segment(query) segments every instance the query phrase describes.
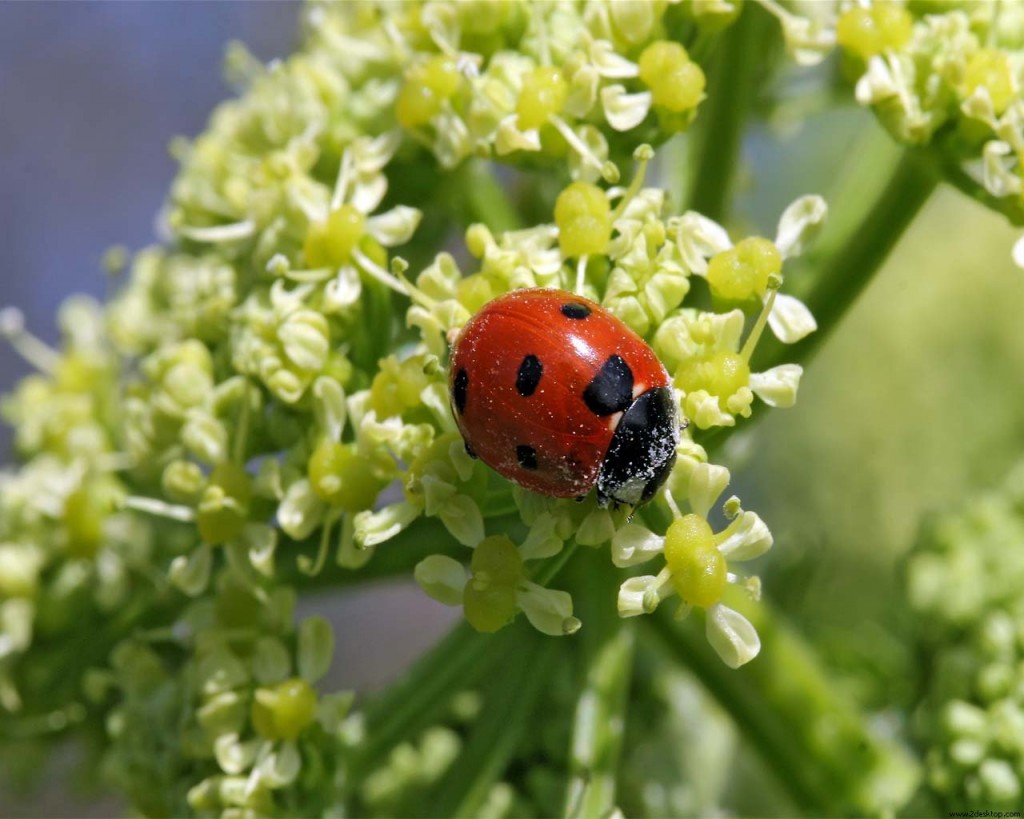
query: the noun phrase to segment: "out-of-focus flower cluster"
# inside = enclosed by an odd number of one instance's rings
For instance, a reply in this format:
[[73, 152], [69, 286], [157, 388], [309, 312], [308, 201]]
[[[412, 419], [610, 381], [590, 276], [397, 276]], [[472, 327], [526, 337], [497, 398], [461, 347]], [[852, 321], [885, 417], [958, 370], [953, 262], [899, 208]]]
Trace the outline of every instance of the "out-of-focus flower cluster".
[[962, 510], [936, 520], [923, 535], [907, 566], [908, 597], [918, 617], [917, 628], [927, 661], [916, 728], [925, 752], [927, 784], [943, 805], [953, 808], [967, 804], [984, 804], [994, 809], [1018, 809], [1024, 797], [1024, 603], [1019, 592], [1024, 585], [1024, 555], [1019, 547], [1024, 540], [1024, 468], [1018, 467], [1001, 487], [968, 503]]
[[[763, 522], [732, 498], [724, 503], [730, 523], [716, 533], [707, 517], [730, 477], [698, 444], [701, 432], [751, 416], [757, 398], [771, 407], [793, 405], [802, 369], [792, 364], [752, 373], [750, 357], [766, 326], [783, 342], [797, 342], [816, 327], [802, 303], [780, 292], [783, 265], [825, 218], [823, 200], [806, 196], [785, 210], [776, 237], [731, 240], [724, 228], [695, 212], [681, 213], [644, 177], [652, 148], [691, 124], [704, 97], [704, 73], [680, 43], [732, 22], [732, 3], [439, 3], [310, 5], [304, 46], [290, 59], [261, 67], [238, 46], [229, 53], [228, 72], [243, 94], [217, 109], [202, 136], [173, 145], [181, 166], [162, 217], [166, 243], [135, 255], [109, 305], [68, 304], [63, 348], [51, 351], [24, 329], [15, 311], [0, 313], [0, 329], [39, 369], [3, 405], [25, 466], [0, 477], [0, 706], [12, 721], [43, 718], [44, 734], [91, 714], [103, 715], [111, 745], [104, 769], [146, 812], [308, 815], [330, 809], [338, 785], [346, 698], [311, 687], [325, 673], [331, 635], [322, 620], [292, 627], [292, 589], [326, 569], [356, 571], [400, 534], [434, 517], [449, 534], [453, 546], [415, 566], [415, 577], [432, 597], [460, 607], [478, 631], [497, 631], [520, 613], [546, 635], [570, 634], [580, 627], [570, 595], [539, 581], [566, 544], [611, 545], [617, 566], [664, 559], [659, 575], [626, 580], [618, 600], [623, 617], [649, 612], [674, 593], [684, 610], [705, 609], [711, 646], [733, 667], [755, 657], [760, 644], [752, 624], [722, 601], [728, 584], [757, 597], [758, 580], [735, 575], [732, 564], [762, 554], [773, 542]], [[491, 298], [521, 287], [563, 287], [596, 299], [652, 343], [670, 371], [685, 418], [677, 467], [656, 507], [673, 521], [665, 530], [627, 512], [545, 498], [515, 488], [467, 455], [449, 410], [445, 373], [448, 335]], [[490, 228], [437, 183], [482, 158], [511, 164], [526, 177], [540, 167], [560, 185], [538, 224], [507, 232]], [[441, 252], [447, 220], [466, 228], [463, 259]], [[696, 276], [710, 309], [686, 303]], [[467, 562], [453, 558], [456, 543], [474, 550]], [[59, 673], [62, 695], [55, 698], [45, 682]], [[411, 276], [406, 258], [425, 260]]]
[[1024, 221], [1024, 101], [1021, 91], [1024, 80], [1024, 8], [1018, 3], [986, 2], [900, 2], [877, 0], [869, 4], [851, 4], [841, 9], [835, 28], [838, 45], [842, 48], [846, 72], [855, 77], [857, 102], [872, 108], [886, 128], [898, 141], [915, 146], [931, 145], [940, 158], [948, 177], [970, 192], [983, 198], [1017, 223]]

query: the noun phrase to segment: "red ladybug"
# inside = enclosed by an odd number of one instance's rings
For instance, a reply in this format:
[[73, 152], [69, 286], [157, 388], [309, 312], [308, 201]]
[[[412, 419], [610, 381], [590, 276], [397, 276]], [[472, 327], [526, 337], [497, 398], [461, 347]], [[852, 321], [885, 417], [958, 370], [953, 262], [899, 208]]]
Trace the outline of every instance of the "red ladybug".
[[602, 507], [610, 501], [634, 506], [650, 499], [668, 476], [675, 461], [680, 426], [668, 374], [650, 347], [621, 321], [595, 303], [565, 291], [549, 289], [516, 290], [487, 303], [462, 329], [452, 347], [449, 383], [452, 408], [469, 453], [525, 488], [553, 497], [581, 497], [595, 487]]

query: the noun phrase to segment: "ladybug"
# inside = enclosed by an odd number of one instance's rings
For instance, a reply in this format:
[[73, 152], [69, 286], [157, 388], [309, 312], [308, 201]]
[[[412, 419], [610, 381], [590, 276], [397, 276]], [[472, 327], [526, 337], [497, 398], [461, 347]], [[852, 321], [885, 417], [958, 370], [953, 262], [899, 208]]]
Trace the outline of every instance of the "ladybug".
[[529, 289], [510, 292], [486, 304], [460, 331], [452, 346], [449, 382], [451, 406], [468, 451], [505, 477], [529, 489], [549, 496], [582, 498], [595, 486], [599, 503], [635, 506], [651, 499], [668, 476], [675, 461], [680, 428], [669, 375], [650, 347], [618, 318], [587, 299], [556, 289]]

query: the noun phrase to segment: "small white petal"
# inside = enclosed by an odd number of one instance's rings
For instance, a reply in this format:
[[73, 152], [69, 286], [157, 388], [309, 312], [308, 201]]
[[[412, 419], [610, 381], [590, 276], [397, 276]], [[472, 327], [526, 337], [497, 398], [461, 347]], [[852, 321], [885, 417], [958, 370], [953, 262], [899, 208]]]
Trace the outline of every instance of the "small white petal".
[[266, 757], [262, 764], [258, 766], [260, 782], [271, 789], [283, 788], [295, 781], [301, 769], [302, 760], [295, 742], [283, 742], [277, 748], [275, 752]]
[[604, 87], [600, 94], [606, 120], [613, 129], [621, 132], [630, 130], [638, 126], [645, 118], [650, 110], [652, 102], [652, 96], [650, 92], [628, 93], [623, 86], [617, 84]]
[[418, 562], [414, 570], [414, 577], [416, 581], [430, 597], [447, 606], [458, 606], [462, 604], [464, 590], [468, 577], [465, 567], [455, 559], [442, 555], [432, 555]]
[[750, 389], [762, 400], [771, 407], [787, 408], [793, 406], [796, 400], [799, 385], [803, 370], [800, 365], [792, 364], [783, 364], [770, 369], [762, 373], [752, 373], [750, 377]]
[[694, 211], [690, 211], [684, 214], [679, 221], [677, 233], [677, 241], [684, 263], [691, 272], [701, 275], [705, 275], [707, 268], [707, 259], [716, 254], [732, 247], [732, 243], [725, 229], [715, 222]]
[[867, 70], [859, 79], [855, 88], [855, 97], [858, 103], [864, 106], [869, 106], [899, 95], [898, 85], [888, 63], [880, 56], [873, 56], [868, 62]]
[[755, 628], [743, 615], [721, 604], [717, 604], [707, 609], [706, 634], [708, 641], [725, 664], [732, 668], [738, 668], [756, 657], [760, 650], [760, 640]]
[[538, 129], [533, 129], [523, 132], [517, 126], [518, 115], [512, 114], [504, 118], [498, 127], [495, 138], [495, 151], [500, 157], [519, 150], [526, 151], [539, 151], [541, 147]]
[[237, 733], [231, 733], [218, 736], [214, 742], [214, 756], [222, 771], [230, 775], [237, 775], [247, 770], [254, 760], [259, 744], [259, 740], [252, 740], [248, 742], [241, 742]]
[[613, 79], [622, 79], [638, 77], [639, 72], [638, 65], [619, 55], [612, 44], [606, 40], [594, 40], [589, 47], [590, 59], [602, 77]]
[[324, 294], [324, 311], [329, 313], [338, 312], [356, 303], [359, 299], [362, 287], [358, 272], [350, 265], [346, 265], [339, 270], [336, 276], [326, 284]]
[[422, 487], [425, 504], [425, 513], [430, 516], [438, 515], [444, 506], [451, 498], [457, 494], [457, 488], [451, 483], [428, 473], [421, 478], [420, 483]]
[[707, 463], [702, 463], [695, 466], [691, 475], [688, 492], [690, 505], [693, 512], [702, 517], [706, 518], [712, 506], [728, 485], [730, 478], [729, 470], [723, 466]]
[[332, 441], [340, 441], [347, 416], [347, 408], [344, 390], [340, 383], [334, 378], [326, 376], [319, 376], [312, 386], [312, 393], [314, 397], [314, 415], [327, 440]]
[[331, 664], [335, 643], [333, 630], [329, 621], [320, 616], [310, 616], [300, 624], [298, 636], [297, 667], [301, 677], [311, 683], [315, 683], [327, 673]]
[[362, 546], [355, 540], [355, 529], [352, 515], [345, 515], [342, 520], [342, 525], [339, 537], [340, 541], [336, 559], [337, 565], [350, 569], [358, 569], [367, 564], [374, 554], [374, 549]]
[[621, 584], [618, 596], [617, 607], [619, 616], [623, 618], [648, 614], [654, 611], [660, 601], [660, 576], [647, 575], [630, 578]]
[[410, 525], [422, 512], [422, 506], [406, 501], [401, 502], [383, 507], [375, 512], [364, 511], [357, 514], [354, 520], [356, 541], [366, 547], [375, 546], [392, 538]]
[[243, 531], [242, 542], [248, 550], [249, 560], [255, 570], [267, 577], [274, 577], [274, 557], [278, 541], [278, 530], [268, 525], [259, 523], [249, 523]]
[[545, 558], [559, 553], [562, 549], [564, 544], [562, 539], [556, 534], [557, 519], [550, 512], [542, 512], [531, 522], [529, 534], [526, 539], [520, 547], [520, 554], [524, 560]]
[[464, 545], [473, 547], [485, 537], [483, 518], [477, 505], [472, 499], [464, 495], [454, 495], [443, 507], [440, 513], [440, 518], [448, 530], [458, 541]]
[[698, 390], [686, 395], [683, 405], [685, 415], [700, 429], [706, 429], [716, 426], [735, 426], [735, 420], [731, 414], [722, 410], [717, 396], [712, 396], [705, 390]]
[[387, 248], [403, 244], [409, 241], [422, 219], [422, 212], [415, 208], [400, 205], [385, 213], [370, 217], [366, 221], [366, 232]]
[[770, 327], [775, 336], [784, 343], [791, 344], [799, 341], [817, 329], [816, 321], [808, 308], [798, 298], [777, 292], [768, 321]]
[[628, 524], [618, 530], [612, 539], [612, 561], [618, 567], [625, 567], [640, 564], [661, 553], [664, 547], [664, 537], [660, 536], [638, 524]]
[[720, 536], [724, 535], [724, 539], [717, 543], [719, 552], [730, 561], [742, 561], [751, 560], [767, 552], [773, 544], [773, 537], [767, 526], [755, 512], [745, 511], [730, 524]]
[[186, 595], [192, 597], [198, 596], [205, 590], [208, 584], [212, 567], [212, 550], [208, 545], [203, 544], [193, 550], [190, 555], [179, 555], [172, 560], [169, 570], [169, 579], [172, 584]]
[[1012, 253], [1012, 257], [1014, 262], [1019, 268], [1024, 269], [1024, 235], [1015, 242]]
[[789, 205], [780, 218], [775, 244], [785, 259], [799, 255], [803, 249], [803, 244], [819, 230], [827, 214], [827, 204], [821, 196], [807, 195], [799, 198]]
[[566, 592], [545, 588], [527, 580], [516, 592], [516, 602], [534, 627], [543, 633], [553, 636], [562, 636], [573, 633], [579, 629], [580, 621], [573, 616], [572, 596]]
[[306, 479], [301, 479], [290, 486], [278, 507], [277, 518], [281, 529], [293, 539], [301, 540], [309, 536], [323, 520], [324, 504], [313, 491], [310, 481]]
[[1022, 189], [1022, 183], [1013, 166], [1013, 150], [1009, 144], [1000, 140], [991, 140], [985, 144], [983, 150], [982, 181], [986, 190], [994, 196], [1003, 197], [1020, 193]]
[[595, 509], [581, 522], [576, 534], [576, 542], [582, 545], [595, 546], [605, 543], [611, 539], [615, 533], [615, 525], [609, 509]]

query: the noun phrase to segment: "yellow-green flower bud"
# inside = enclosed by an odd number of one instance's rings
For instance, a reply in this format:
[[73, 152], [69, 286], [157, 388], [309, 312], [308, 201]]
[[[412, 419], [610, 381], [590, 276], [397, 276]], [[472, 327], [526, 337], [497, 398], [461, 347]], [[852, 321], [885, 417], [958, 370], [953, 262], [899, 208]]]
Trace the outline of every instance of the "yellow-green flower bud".
[[1006, 53], [991, 49], [982, 49], [971, 57], [965, 68], [964, 77], [964, 97], [969, 97], [981, 87], [985, 88], [992, 102], [996, 114], [1002, 114], [1015, 96], [1012, 68]]
[[522, 88], [516, 106], [516, 112], [518, 116], [518, 126], [522, 131], [538, 128], [547, 122], [550, 115], [558, 114], [564, 105], [568, 94], [568, 86], [559, 68], [551, 66], [541, 66], [526, 74], [523, 78]]
[[656, 41], [645, 49], [639, 59], [639, 75], [642, 82], [650, 89], [654, 103], [676, 113], [681, 113], [695, 108], [703, 98], [706, 80], [702, 69], [690, 60], [688, 53], [680, 44], [669, 41]]
[[444, 101], [452, 97], [459, 88], [460, 77], [455, 61], [449, 57], [442, 55], [437, 55], [409, 69], [397, 99], [395, 112], [398, 123], [404, 128], [411, 128], [426, 124], [440, 112]]
[[578, 180], [565, 188], [557, 198], [554, 211], [555, 222], [559, 230], [559, 245], [564, 257], [577, 257], [590, 254], [602, 254], [606, 252], [612, 230], [611, 209], [604, 191], [595, 185]]
[[717, 297], [729, 301], [740, 302], [763, 297], [766, 293], [770, 276], [779, 274], [782, 268], [782, 255], [772, 241], [758, 237], [752, 237], [740, 241], [734, 247], [719, 253], [709, 260], [706, 277], [713, 294]]
[[837, 42], [842, 47], [865, 61], [887, 49], [898, 49], [909, 41], [912, 31], [912, 17], [901, 5], [891, 2], [876, 2], [869, 8], [854, 6], [848, 9], [840, 16], [836, 29]]
[[725, 399], [749, 385], [750, 375], [749, 365], [739, 354], [720, 351], [707, 357], [695, 357], [685, 362], [677, 372], [674, 381], [675, 385], [688, 394], [702, 389], [710, 394]]
[[204, 542], [213, 545], [220, 545], [236, 538], [245, 526], [251, 493], [251, 480], [243, 466], [230, 462], [223, 462], [214, 468], [199, 504], [196, 520], [198, 531]]
[[705, 519], [695, 514], [688, 514], [672, 522], [665, 535], [664, 552], [667, 564], [672, 576], [672, 584], [685, 603], [704, 608], [719, 602], [725, 589], [727, 581], [727, 562], [716, 547], [713, 531]]
[[415, 356], [400, 363], [393, 355], [380, 361], [380, 370], [372, 382], [369, 406], [381, 419], [400, 415], [407, 410], [422, 405], [421, 392], [432, 381], [424, 371], [424, 360], [422, 356]]
[[508, 537], [499, 535], [486, 538], [475, 548], [471, 562], [471, 571], [475, 578], [494, 585], [513, 586], [522, 578], [523, 562], [517, 547]]
[[492, 633], [499, 630], [510, 622], [518, 611], [515, 588], [503, 586], [484, 585], [472, 578], [467, 582], [463, 597], [464, 616], [473, 628], [482, 633]]
[[71, 556], [81, 558], [93, 558], [103, 541], [103, 525], [110, 511], [110, 499], [103, 494], [99, 488], [89, 483], [85, 483], [67, 496], [64, 506], [64, 520], [68, 538], [66, 549]]
[[497, 631], [509, 622], [519, 610], [516, 601], [516, 587], [522, 578], [522, 559], [516, 545], [507, 536], [492, 536], [481, 541], [475, 550], [471, 563], [472, 577], [467, 581], [463, 596], [464, 615], [469, 623], [479, 631], [488, 633]]
[[312, 723], [315, 717], [317, 701], [317, 694], [308, 682], [300, 678], [292, 678], [272, 687], [264, 687], [256, 690], [251, 709], [251, 718], [254, 729], [265, 739], [293, 741]]
[[337, 267], [348, 262], [353, 251], [365, 234], [365, 217], [354, 205], [346, 204], [332, 211], [324, 221], [309, 223], [303, 248], [308, 266], [312, 268]]
[[354, 512], [371, 508], [382, 486], [381, 481], [370, 472], [370, 465], [358, 455], [354, 444], [346, 444], [325, 440], [318, 445], [309, 460], [307, 468], [309, 480], [315, 494], [323, 500], [347, 511]]

